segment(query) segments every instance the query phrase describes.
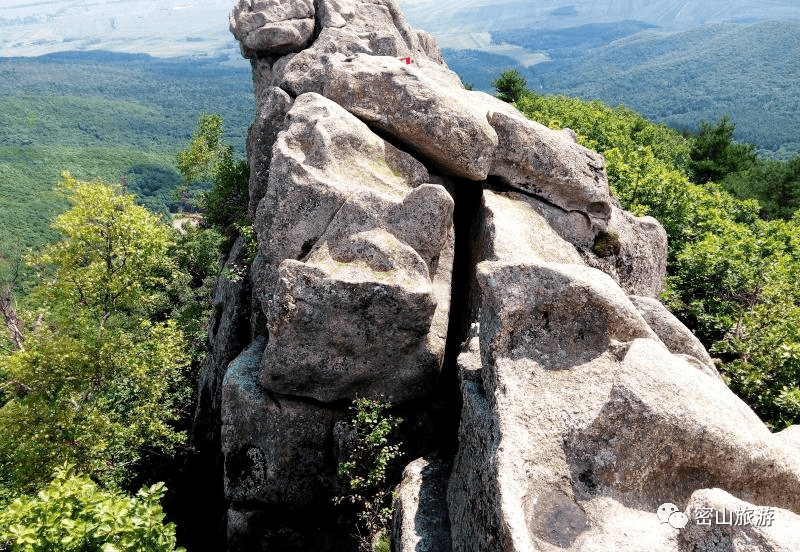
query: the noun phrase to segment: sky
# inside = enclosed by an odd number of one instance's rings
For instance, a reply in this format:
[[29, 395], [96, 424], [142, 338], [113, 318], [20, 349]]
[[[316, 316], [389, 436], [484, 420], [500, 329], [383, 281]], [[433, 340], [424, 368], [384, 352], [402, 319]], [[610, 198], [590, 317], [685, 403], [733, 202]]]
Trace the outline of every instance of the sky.
[[[0, 56], [29, 56], [67, 50], [101, 49], [124, 52], [148, 53], [159, 57], [228, 55], [233, 59], [240, 59], [237, 45], [228, 30], [228, 14], [235, 0], [0, 0]], [[800, 18], [800, 2], [793, 0], [533, 0], [523, 2], [510, 0], [399, 0], [400, 7], [413, 27], [427, 30], [436, 37], [441, 46], [455, 49], [472, 48], [501, 51], [504, 47], [490, 44], [489, 31], [515, 28], [568, 27], [589, 23], [609, 22], [632, 19], [679, 30], [703, 24], [724, 21], [748, 22], [768, 18]]]
[[102, 49], [121, 52], [146, 53], [160, 57], [172, 57], [190, 55], [238, 54], [238, 46], [228, 30], [228, 13], [235, 2], [227, 0], [0, 0], [0, 56], [27, 56], [67, 50]]

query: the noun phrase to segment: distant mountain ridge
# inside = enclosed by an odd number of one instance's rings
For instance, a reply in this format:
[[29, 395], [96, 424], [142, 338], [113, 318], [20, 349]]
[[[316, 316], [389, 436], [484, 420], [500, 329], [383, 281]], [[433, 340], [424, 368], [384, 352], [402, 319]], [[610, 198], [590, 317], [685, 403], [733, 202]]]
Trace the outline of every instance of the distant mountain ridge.
[[[404, 0], [398, 4], [412, 26], [430, 31], [443, 49], [447, 64], [478, 89], [491, 91], [490, 83], [502, 70], [516, 67], [527, 77], [530, 85], [542, 92], [598, 98], [613, 105], [622, 103], [638, 110], [651, 119], [682, 128], [696, 128], [700, 119], [714, 120], [727, 111], [737, 126], [737, 138], [755, 143], [765, 153], [800, 151], [800, 116], [796, 98], [800, 97], [797, 41], [800, 36], [800, 3], [787, 0], [689, 0], [526, 1], [446, 0]], [[228, 14], [235, 0], [119, 0], [113, 3], [98, 3], [90, 0], [54, 1], [5, 0], [0, 17], [0, 57], [41, 55], [69, 50], [86, 52], [96, 49], [149, 55], [162, 58], [189, 57], [213, 64], [248, 67], [228, 29]]]
[[227, 56], [234, 62], [244, 65], [238, 52], [238, 46], [228, 31], [228, 15], [235, 0], [117, 0], [113, 2], [98, 2], [91, 0], [4, 0], [0, 17], [0, 56], [36, 56], [58, 51], [98, 49], [134, 53], [147, 53], [158, 57], [203, 56]]
[[[56, 51], [97, 49], [150, 54], [160, 57], [195, 55], [228, 56], [232, 62], [239, 62], [238, 47], [227, 29], [228, 15], [235, 0], [117, 0], [113, 2], [98, 2], [91, 0], [4, 0], [0, 17], [0, 56], [36, 56]], [[800, 4], [791, 0], [689, 0], [574, 0], [558, 1], [414, 0], [403, 0], [398, 5], [410, 23], [433, 34], [443, 48], [460, 49], [491, 42], [487, 33], [521, 28], [536, 29], [556, 29], [591, 24], [636, 20], [650, 25], [679, 30], [716, 22], [751, 22], [767, 19], [800, 19]]]
[[761, 2], [750, 0], [613, 0], [597, 1], [593, 0], [490, 2], [483, 0], [445, 0], [434, 2], [427, 0], [406, 0], [399, 3], [409, 21], [422, 27], [442, 41], [447, 42], [445, 36], [451, 33], [467, 33], [505, 31], [516, 28], [529, 28], [534, 29], [575, 27], [586, 24], [613, 23], [625, 20], [634, 20], [661, 27], [682, 30], [712, 23], [727, 22], [751, 22], [767, 19], [800, 19], [800, 4], [789, 0], [768, 0]]
[[651, 119], [681, 129], [696, 130], [700, 120], [715, 121], [727, 112], [737, 127], [735, 139], [755, 144], [763, 155], [785, 157], [800, 152], [800, 47], [800, 19], [749, 23], [721, 23], [680, 31], [652, 27], [640, 22], [623, 22], [544, 30], [515, 29], [491, 32], [493, 43], [521, 49], [529, 55], [538, 54], [544, 61], [533, 64], [521, 63], [514, 57], [469, 50], [445, 49], [444, 56], [450, 67], [478, 89], [491, 90], [491, 80], [502, 70], [516, 68], [527, 80], [530, 87], [542, 93], [561, 93], [586, 99], [599, 99], [611, 105], [624, 104]]

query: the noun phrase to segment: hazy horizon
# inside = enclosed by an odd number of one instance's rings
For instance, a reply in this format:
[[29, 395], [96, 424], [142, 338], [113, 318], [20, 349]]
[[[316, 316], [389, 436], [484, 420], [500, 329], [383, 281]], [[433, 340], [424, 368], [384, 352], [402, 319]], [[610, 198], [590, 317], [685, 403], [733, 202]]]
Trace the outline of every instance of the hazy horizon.
[[[159, 57], [208, 56], [212, 57], [227, 56], [234, 62], [241, 59], [236, 42], [228, 30], [228, 14], [235, 3], [231, 0], [121, 0], [111, 3], [94, 0], [60, 1], [0, 0], [0, 57], [36, 56], [55, 52], [98, 49], [117, 52], [144, 53]], [[491, 43], [490, 31], [526, 28], [563, 28], [595, 23], [635, 20], [672, 30], [681, 30], [705, 24], [727, 21], [743, 23], [766, 19], [800, 19], [800, 4], [787, 0], [690, 0], [607, 0], [600, 3], [588, 0], [528, 2], [472, 0], [399, 0], [399, 5], [410, 24], [433, 34], [443, 49], [478, 49], [516, 57], [522, 63], [536, 63], [538, 53]]]

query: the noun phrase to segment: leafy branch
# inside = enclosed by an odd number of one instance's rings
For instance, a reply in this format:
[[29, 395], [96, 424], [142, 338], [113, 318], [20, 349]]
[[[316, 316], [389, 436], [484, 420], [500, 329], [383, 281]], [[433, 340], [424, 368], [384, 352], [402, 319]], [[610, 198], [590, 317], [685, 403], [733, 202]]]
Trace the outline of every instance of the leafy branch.
[[372, 552], [376, 541], [384, 540], [392, 514], [391, 504], [393, 493], [386, 480], [387, 470], [395, 459], [401, 457], [400, 444], [395, 438], [399, 426], [403, 420], [388, 413], [391, 405], [379, 401], [363, 398], [357, 400], [351, 408], [353, 415], [348, 427], [340, 427], [344, 436], [340, 445], [340, 458], [338, 472], [341, 479], [341, 495], [334, 498], [335, 505], [348, 504], [357, 510], [356, 537], [361, 551]]

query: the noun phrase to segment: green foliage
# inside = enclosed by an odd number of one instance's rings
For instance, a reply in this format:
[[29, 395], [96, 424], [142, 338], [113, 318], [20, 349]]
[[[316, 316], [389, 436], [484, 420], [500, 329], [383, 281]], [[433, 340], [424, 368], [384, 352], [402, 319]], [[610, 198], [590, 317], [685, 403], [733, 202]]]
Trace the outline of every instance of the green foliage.
[[232, 157], [231, 148], [223, 146], [222, 142], [223, 126], [223, 118], [218, 114], [201, 114], [198, 119], [197, 127], [193, 133], [192, 138], [187, 148], [177, 154], [178, 167], [186, 182], [193, 182], [202, 178], [211, 180], [217, 172], [219, 164], [228, 156]]
[[[0, 221], [0, 269], [12, 259], [59, 237], [48, 225], [50, 219], [68, 207], [67, 202], [52, 193], [61, 170], [69, 170], [77, 179], [125, 183], [129, 192], [136, 194], [139, 203], [162, 215], [188, 208], [185, 201], [174, 199], [173, 190], [180, 185], [174, 154], [186, 143], [199, 112], [219, 109], [228, 123], [226, 138], [238, 152], [243, 152], [247, 129], [252, 119], [254, 100], [250, 67], [230, 65], [225, 58], [161, 59], [140, 55], [87, 51], [51, 55], [33, 58], [4, 58], [0, 64]], [[193, 186], [197, 192], [210, 188], [210, 182]]]
[[730, 120], [725, 114], [715, 126], [703, 121], [700, 125], [700, 132], [691, 139], [690, 161], [688, 165], [693, 181], [698, 183], [715, 182], [721, 182], [727, 175], [745, 170], [755, 162], [754, 146], [747, 144], [735, 143], [732, 137], [735, 126]]
[[247, 128], [252, 119], [254, 100], [250, 68], [245, 63], [237, 67], [220, 63], [227, 60], [194, 58], [162, 59], [126, 54], [87, 52], [26, 58], [4, 58], [0, 68], [0, 145], [41, 147], [60, 146], [101, 148], [124, 147], [140, 151], [174, 153], [186, 142], [199, 112], [219, 109], [231, 126], [228, 138], [243, 152]]
[[391, 542], [388, 530], [385, 528], [380, 530], [374, 539], [371, 552], [391, 552]]
[[209, 223], [223, 229], [228, 229], [250, 224], [246, 217], [249, 198], [248, 182], [249, 178], [249, 167], [246, 161], [234, 161], [232, 157], [227, 157], [219, 165], [213, 179], [214, 184], [211, 190], [200, 195], [200, 204], [203, 210], [205, 220]]
[[183, 551], [176, 547], [175, 526], [171, 523], [164, 524], [164, 514], [159, 503], [165, 491], [162, 483], [141, 489], [134, 498], [121, 493], [102, 489], [87, 476], [76, 474], [73, 466], [66, 464], [55, 470], [54, 478], [37, 495], [16, 498], [4, 511], [0, 511], [0, 542], [5, 540], [13, 552], [50, 552], [56, 550], [66, 552], [101, 551], [105, 552], [143, 550], [155, 552]]
[[159, 320], [164, 296], [178, 270], [168, 253], [173, 244], [173, 232], [154, 215], [134, 203], [134, 198], [103, 184], [79, 182], [65, 172], [63, 184], [73, 207], [58, 217], [52, 226], [64, 237], [28, 259], [39, 270], [39, 282], [27, 299], [28, 307], [21, 317], [28, 321], [24, 349], [0, 358], [0, 371], [19, 384], [0, 412], [0, 486], [23, 493], [41, 486], [57, 464], [67, 460], [101, 480], [111, 484], [121, 483], [144, 445], [169, 451], [184, 438], [169, 425], [176, 416], [177, 399], [187, 386], [180, 368], [188, 362], [183, 334], [171, 320]]
[[246, 217], [249, 194], [248, 185], [249, 167], [246, 161], [235, 161], [232, 147], [223, 144], [223, 119], [219, 114], [205, 115], [199, 117], [197, 127], [187, 148], [177, 154], [179, 170], [188, 184], [204, 179], [213, 182], [213, 187], [207, 192], [200, 195], [199, 202], [204, 212], [204, 218], [209, 223], [230, 232], [235, 229], [235, 225], [247, 224]]
[[351, 432], [340, 455], [339, 474], [343, 478], [342, 495], [335, 498], [335, 504], [347, 503], [355, 507], [358, 514], [357, 535], [361, 550], [368, 552], [373, 551], [373, 542], [380, 542], [380, 533], [388, 527], [392, 514], [391, 505], [392, 493], [386, 482], [387, 470], [392, 462], [400, 456], [400, 443], [394, 442], [395, 432], [403, 420], [387, 413], [391, 405], [370, 399], [358, 399], [351, 408], [353, 415], [351, 423]]
[[[730, 386], [746, 400], [762, 418], [778, 429], [800, 421], [800, 292], [796, 286], [800, 275], [800, 216], [796, 215], [792, 221], [756, 222], [747, 238], [751, 257], [748, 261], [749, 273], [739, 277], [748, 279], [747, 294], [737, 302], [739, 307], [724, 338], [714, 344], [714, 351], [731, 360], [722, 367]], [[745, 263], [739, 263], [734, 269], [742, 269]]]
[[208, 321], [213, 310], [211, 299], [215, 277], [221, 272], [220, 253], [227, 240], [217, 229], [186, 224], [182, 230], [174, 232], [174, 242], [167, 255], [176, 263], [178, 269], [175, 273], [166, 295], [166, 303], [162, 307], [169, 312], [168, 316], [182, 331], [188, 343], [188, 350], [196, 372], [207, 352], [208, 330]]
[[619, 254], [621, 248], [621, 244], [618, 235], [612, 232], [600, 231], [596, 237], [592, 249], [599, 257], [606, 257]]
[[770, 160], [758, 160], [745, 170], [727, 175], [723, 183], [725, 187], [738, 197], [743, 198], [755, 198], [761, 203], [761, 218], [790, 220], [795, 212], [800, 208], [800, 155], [786, 161]]
[[[544, 97], [526, 94], [515, 104], [525, 115], [554, 128], [570, 127], [577, 132], [581, 144], [604, 154], [611, 188], [624, 208], [638, 215], [652, 215], [664, 225], [669, 238], [667, 286], [661, 300], [724, 362], [720, 368], [730, 385], [773, 429], [800, 422], [800, 372], [798, 366], [800, 316], [796, 286], [800, 270], [800, 214], [789, 220], [764, 221], [758, 217], [763, 208], [753, 199], [737, 199], [717, 183], [695, 184], [690, 181], [691, 152], [696, 144], [664, 126], [652, 124], [624, 107], [613, 109], [599, 103], [557, 96]], [[730, 145], [730, 123], [722, 121], [723, 146]], [[724, 170], [736, 170], [736, 160], [728, 164]], [[738, 177], [755, 169], [732, 173]]]
[[525, 79], [514, 69], [510, 69], [502, 72], [498, 78], [492, 81], [491, 85], [496, 89], [498, 98], [506, 102], [512, 103], [518, 101], [527, 90], [527, 84]]

